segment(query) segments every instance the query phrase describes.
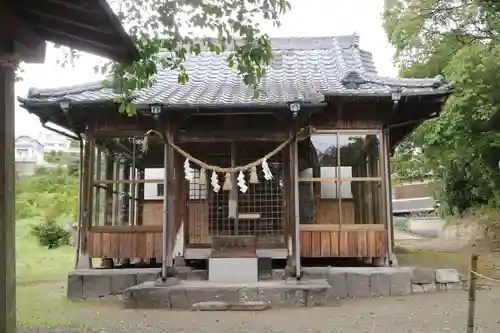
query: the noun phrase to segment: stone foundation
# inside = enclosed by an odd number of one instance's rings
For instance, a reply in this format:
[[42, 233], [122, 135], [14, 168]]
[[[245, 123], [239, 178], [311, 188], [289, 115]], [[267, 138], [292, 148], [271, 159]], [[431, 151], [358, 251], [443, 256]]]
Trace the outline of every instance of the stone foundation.
[[[268, 286], [272, 283], [273, 288], [287, 295], [294, 292], [301, 294], [307, 298], [314, 293], [320, 293], [315, 289], [322, 280], [324, 289], [320, 294], [328, 299], [400, 296], [415, 293], [442, 291], [453, 289], [462, 288], [457, 271], [453, 269], [436, 269], [404, 267], [400, 268], [382, 267], [361, 267], [357, 268], [341, 267], [318, 267], [316, 268], [304, 268], [303, 283], [296, 286], [287, 281], [284, 270], [273, 270], [271, 275], [267, 272], [259, 277], [260, 282], [235, 285], [226, 283], [215, 284], [207, 281], [208, 277], [207, 271], [178, 268], [179, 278], [184, 281], [178, 286], [170, 287], [154, 286], [154, 281], [159, 277], [160, 269], [97, 269], [77, 270], [69, 273], [67, 295], [69, 299], [92, 299], [125, 293], [125, 297], [129, 306], [142, 306], [143, 302], [159, 307], [159, 300], [143, 301], [137, 298], [158, 298], [171, 305], [160, 307], [177, 308], [175, 298], [182, 288], [188, 287], [184, 292], [195, 293], [199, 292], [204, 295], [203, 299], [189, 298], [190, 306], [196, 303], [220, 300], [216, 296], [224, 289], [230, 294], [247, 295], [246, 301], [264, 301], [258, 297], [261, 286]], [[329, 305], [330, 301], [320, 302], [314, 297], [308, 304]], [[301, 289], [310, 284], [315, 285], [311, 290]], [[234, 308], [234, 302], [226, 302], [229, 309]], [[306, 301], [299, 301], [300, 306], [308, 306]], [[288, 306], [294, 302], [286, 300], [282, 302]], [[181, 309], [186, 309], [188, 305], [182, 305]], [[251, 290], [243, 286], [253, 286]], [[168, 289], [174, 290], [171, 295]]]

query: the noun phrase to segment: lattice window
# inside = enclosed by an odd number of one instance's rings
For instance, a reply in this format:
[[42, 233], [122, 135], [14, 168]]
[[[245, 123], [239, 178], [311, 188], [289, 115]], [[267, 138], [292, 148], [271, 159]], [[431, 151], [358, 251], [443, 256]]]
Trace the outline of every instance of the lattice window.
[[195, 168], [193, 174], [193, 178], [194, 179], [189, 182], [189, 199], [192, 200], [203, 200], [207, 199], [207, 188], [208, 190], [207, 181], [207, 174], [201, 175], [206, 178], [205, 179], [205, 183], [200, 183], [200, 170], [196, 169]]

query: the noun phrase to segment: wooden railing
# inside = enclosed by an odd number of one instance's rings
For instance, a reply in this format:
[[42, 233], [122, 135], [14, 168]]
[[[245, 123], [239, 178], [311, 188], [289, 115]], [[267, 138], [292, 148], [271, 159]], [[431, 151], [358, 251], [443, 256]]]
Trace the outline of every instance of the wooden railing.
[[161, 226], [94, 226], [88, 233], [88, 250], [90, 258], [100, 258], [104, 257], [113, 258], [145, 258], [143, 259], [155, 258], [160, 259], [162, 256], [163, 242]]
[[301, 257], [382, 257], [386, 255], [387, 243], [387, 232], [382, 224], [312, 224], [308, 225], [300, 225]]

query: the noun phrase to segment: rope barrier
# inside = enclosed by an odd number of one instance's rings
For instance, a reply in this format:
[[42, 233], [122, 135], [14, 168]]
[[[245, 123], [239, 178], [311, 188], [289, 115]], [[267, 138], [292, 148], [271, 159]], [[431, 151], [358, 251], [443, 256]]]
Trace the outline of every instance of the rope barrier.
[[485, 279], [491, 281], [495, 282], [500, 283], [500, 279], [499, 278], [495, 278], [484, 275], [478, 272], [473, 270], [469, 270], [471, 273], [477, 277]]
[[145, 133], [143, 144], [144, 151], [147, 151], [148, 143], [148, 138], [151, 134], [155, 134], [159, 136], [180, 154], [193, 163], [204, 169], [220, 173], [236, 173], [240, 171], [244, 171], [250, 169], [259, 165], [265, 160], [267, 160], [275, 155], [279, 152], [290, 143], [295, 137], [299, 135], [309, 127], [305, 127], [300, 130], [293, 136], [281, 144], [273, 150], [264, 156], [255, 161], [245, 165], [233, 167], [222, 167], [218, 166], [210, 165], [194, 157], [185, 151], [174, 143], [167, 137], [158, 131], [153, 129], [149, 130]]

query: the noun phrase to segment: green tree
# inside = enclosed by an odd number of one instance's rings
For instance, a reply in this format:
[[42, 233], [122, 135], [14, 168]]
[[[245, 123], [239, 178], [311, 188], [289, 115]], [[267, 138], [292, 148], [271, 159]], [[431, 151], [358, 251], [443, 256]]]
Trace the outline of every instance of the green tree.
[[51, 216], [72, 218], [75, 220], [77, 215], [78, 185], [79, 178], [78, 173], [73, 171], [69, 168], [63, 167], [51, 169], [40, 168], [34, 175], [30, 176], [21, 177], [16, 184], [16, 218], [20, 219], [38, 217], [42, 217], [49, 213]]
[[[485, 123], [500, 106], [500, 96], [497, 92], [500, 87], [500, 39], [500, 6], [491, 1], [411, 0], [386, 0], [384, 23], [389, 39], [396, 51], [396, 61], [400, 68], [402, 76], [423, 77], [444, 74], [448, 80], [457, 82], [455, 93], [448, 101], [440, 117], [426, 122], [402, 143], [393, 159], [393, 169], [405, 177], [421, 176], [430, 173], [441, 180], [443, 197], [452, 211], [461, 213], [473, 206], [500, 202], [499, 173], [497, 162], [499, 154], [498, 146], [500, 141], [498, 134], [486, 131]], [[416, 159], [412, 157], [416, 148], [421, 151]]]

